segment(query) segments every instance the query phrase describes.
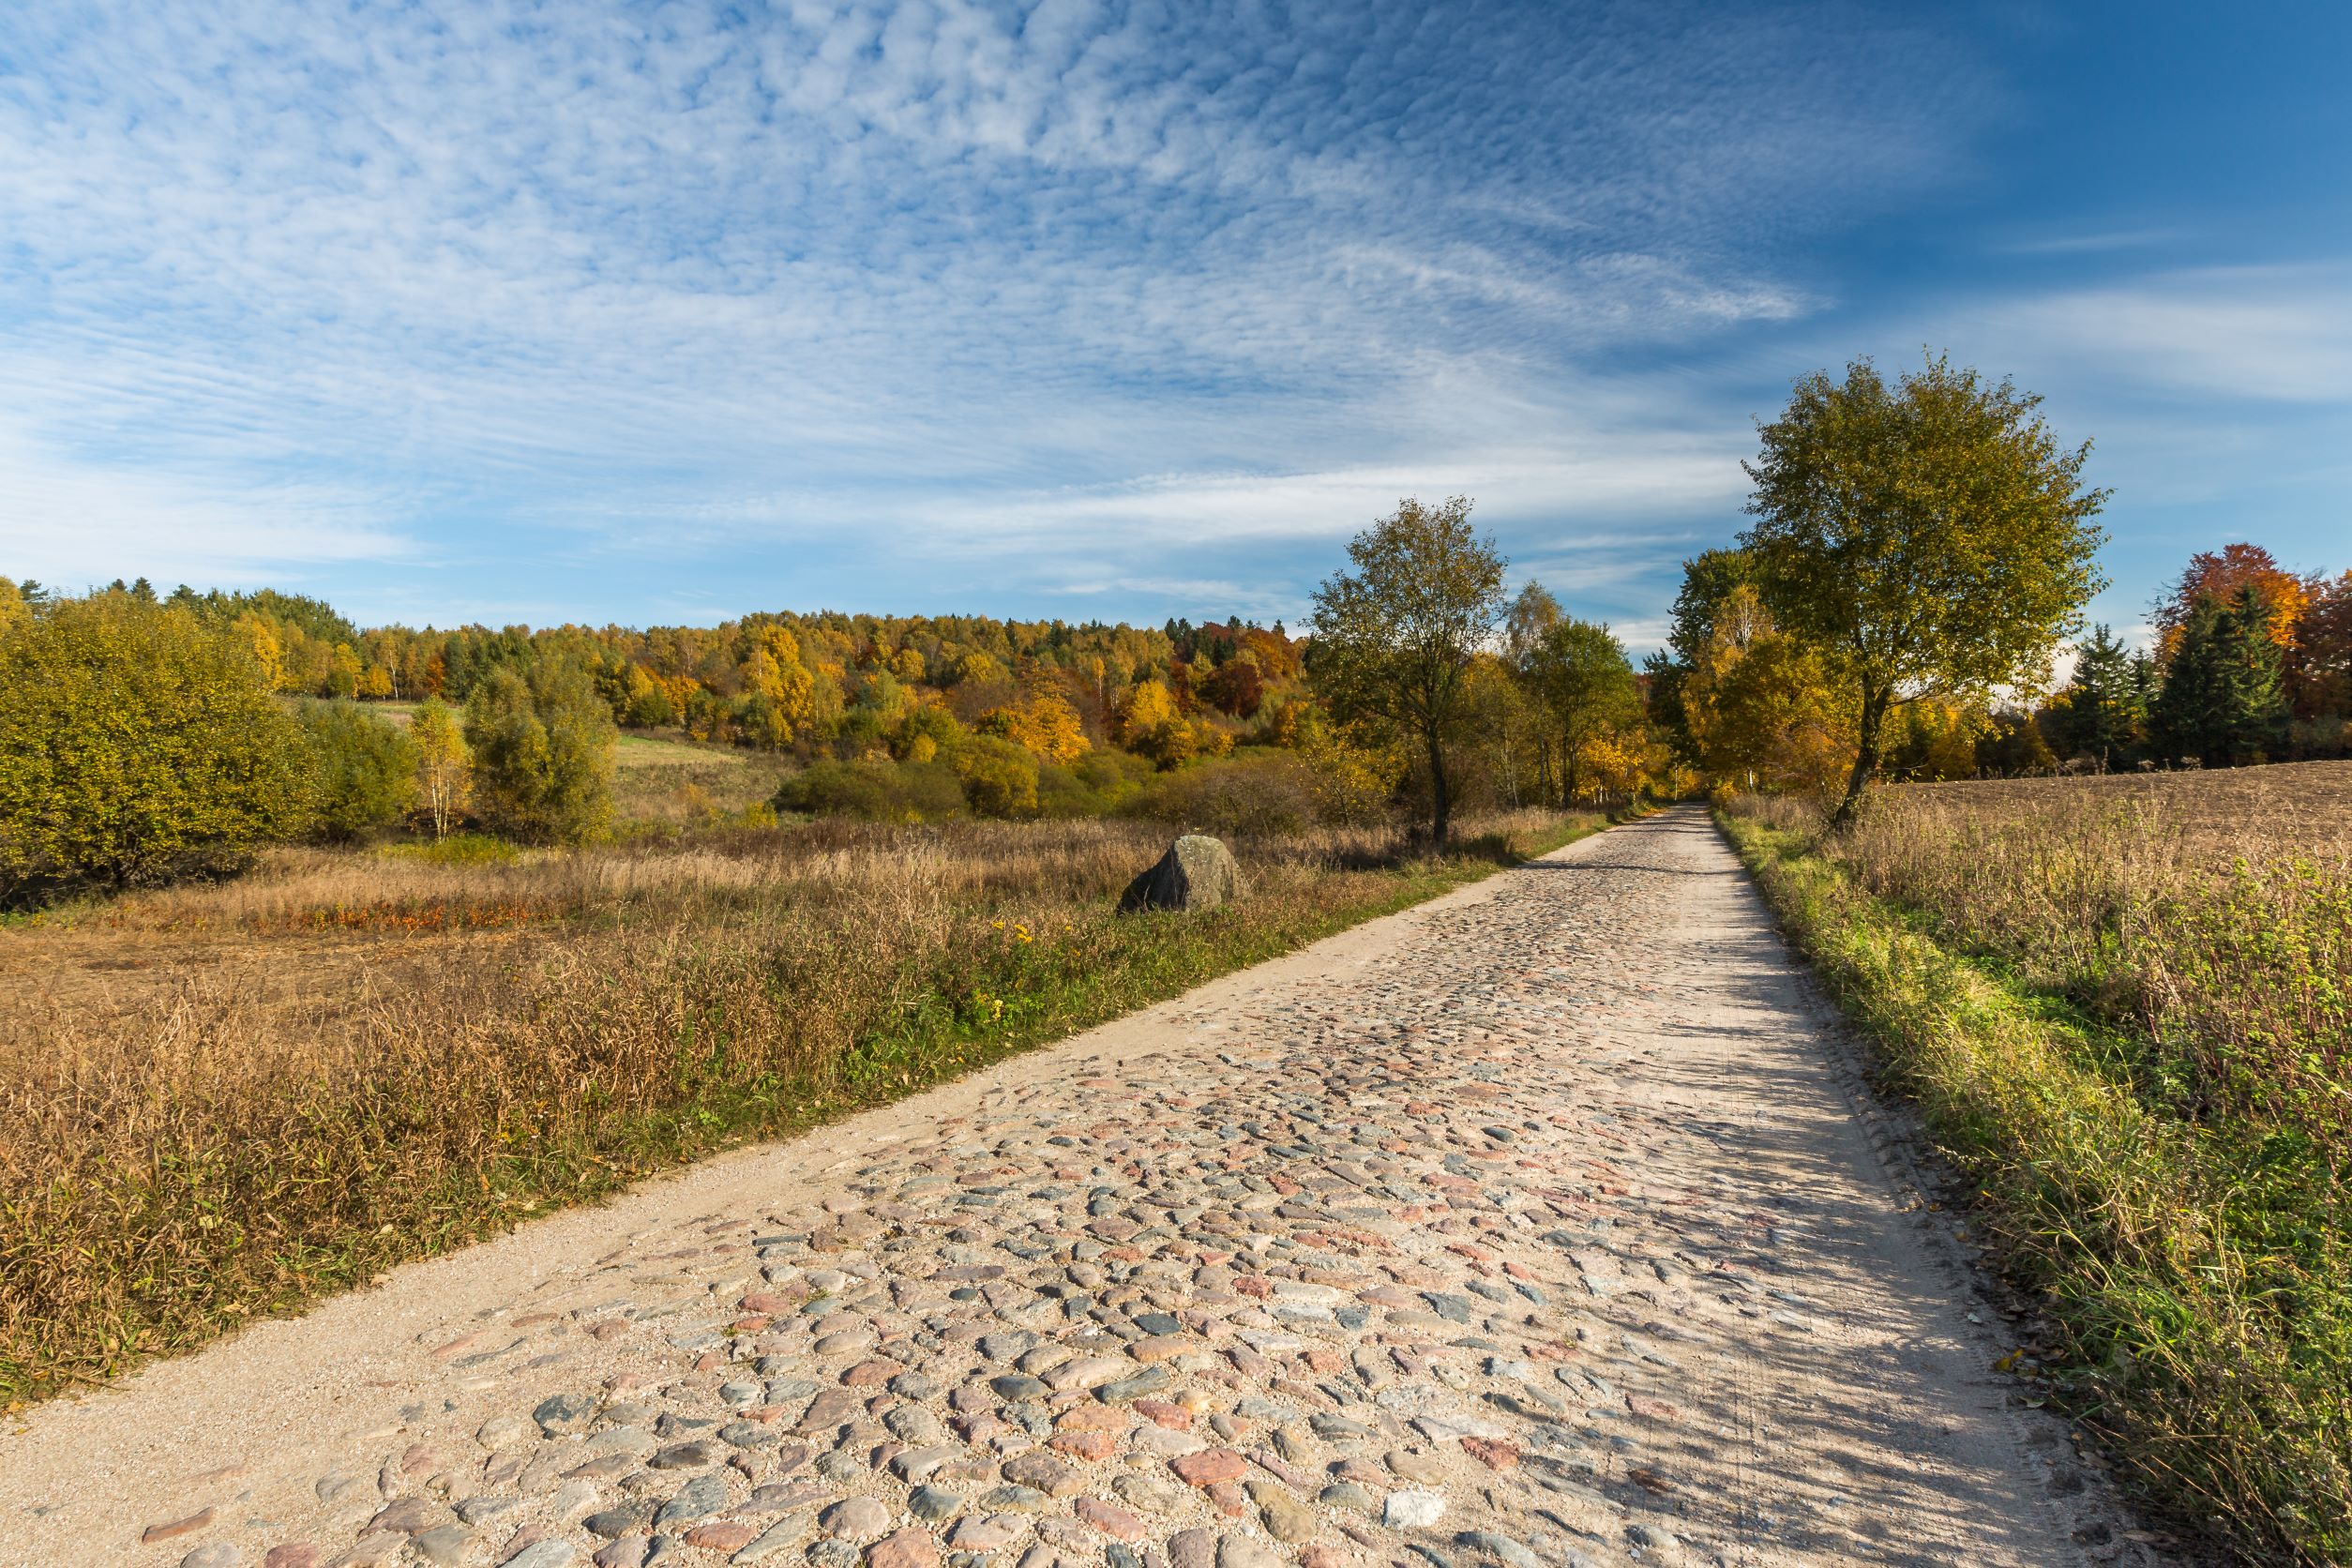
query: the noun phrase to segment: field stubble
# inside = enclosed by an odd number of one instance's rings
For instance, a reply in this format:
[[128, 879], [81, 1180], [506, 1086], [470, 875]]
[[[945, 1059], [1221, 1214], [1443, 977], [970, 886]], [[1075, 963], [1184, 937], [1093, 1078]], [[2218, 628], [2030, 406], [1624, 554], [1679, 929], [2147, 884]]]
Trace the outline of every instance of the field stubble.
[[2352, 1563], [2352, 763], [2314, 763], [2199, 774], [1909, 787], [1882, 792], [1850, 833], [1824, 839], [1814, 813], [1792, 800], [1751, 803], [1729, 824], [1791, 932], [1881, 1046], [1884, 1062], [1984, 1195], [1984, 1216], [2011, 1267], [2050, 1303], [2057, 1342], [2043, 1348], [2058, 1392], [2155, 1498], [2257, 1560]]
[[893, 828], [822, 822], [787, 832], [723, 832], [679, 843], [445, 865], [407, 857], [290, 850], [236, 882], [139, 894], [0, 932], [0, 976], [18, 1000], [0, 1018], [0, 1404], [107, 1378], [145, 1357], [188, 1349], [221, 1331], [743, 1138], [792, 1131], [977, 1066], [1419, 898], [1600, 825], [1596, 819], [1526, 813], [1473, 824], [1453, 855], [1433, 860], [1389, 832], [1338, 832], [1236, 847], [1251, 891], [1242, 903], [1202, 915], [1115, 915], [1114, 895], [1167, 844], [1162, 828], [1104, 822]]

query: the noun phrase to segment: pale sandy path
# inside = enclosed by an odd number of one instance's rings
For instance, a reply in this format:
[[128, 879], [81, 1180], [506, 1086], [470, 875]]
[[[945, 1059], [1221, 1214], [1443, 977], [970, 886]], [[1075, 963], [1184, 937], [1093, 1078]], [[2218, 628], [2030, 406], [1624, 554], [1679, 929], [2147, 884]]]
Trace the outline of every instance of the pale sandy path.
[[43, 1564], [623, 1563], [811, 1562], [818, 1568], [1232, 1568], [1701, 1563], [2072, 1564], [2139, 1554], [2109, 1542], [2055, 1423], [2015, 1409], [1952, 1242], [1887, 1175], [1835, 1045], [1731, 856], [1700, 814], [1683, 810], [1631, 826], [967, 1080], [791, 1143], [721, 1157], [600, 1209], [561, 1215], [73, 1403], [44, 1406], [0, 1443], [0, 1563]]

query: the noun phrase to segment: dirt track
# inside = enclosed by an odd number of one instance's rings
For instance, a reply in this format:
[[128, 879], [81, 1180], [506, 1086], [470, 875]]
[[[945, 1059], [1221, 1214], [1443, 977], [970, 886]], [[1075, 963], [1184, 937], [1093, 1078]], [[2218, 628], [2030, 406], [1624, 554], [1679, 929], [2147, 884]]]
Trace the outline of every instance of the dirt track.
[[1874, 1152], [1888, 1142], [1731, 856], [1698, 813], [1678, 812], [1628, 827], [985, 1074], [797, 1141], [717, 1159], [601, 1209], [564, 1214], [74, 1403], [41, 1407], [0, 1443], [0, 1561], [12, 1564], [716, 1563], [891, 1568], [1231, 1568], [1705, 1563], [2059, 1564], [2133, 1560], [2055, 1421], [2019, 1408], [1956, 1244]]

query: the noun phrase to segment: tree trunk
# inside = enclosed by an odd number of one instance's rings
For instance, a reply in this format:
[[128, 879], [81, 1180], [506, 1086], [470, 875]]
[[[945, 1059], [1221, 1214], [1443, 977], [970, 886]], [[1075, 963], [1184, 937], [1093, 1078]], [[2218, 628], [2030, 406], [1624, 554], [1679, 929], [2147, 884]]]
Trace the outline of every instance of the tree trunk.
[[1888, 704], [1886, 694], [1865, 691], [1862, 706], [1857, 755], [1843, 799], [1831, 819], [1830, 827], [1834, 832], [1849, 826], [1864, 791], [1877, 773], [1880, 758], [1881, 732]]
[[1450, 822], [1450, 802], [1442, 746], [1438, 732], [1433, 729], [1425, 733], [1431, 775], [1432, 797], [1432, 835], [1435, 847], [1441, 851], [1447, 846]]

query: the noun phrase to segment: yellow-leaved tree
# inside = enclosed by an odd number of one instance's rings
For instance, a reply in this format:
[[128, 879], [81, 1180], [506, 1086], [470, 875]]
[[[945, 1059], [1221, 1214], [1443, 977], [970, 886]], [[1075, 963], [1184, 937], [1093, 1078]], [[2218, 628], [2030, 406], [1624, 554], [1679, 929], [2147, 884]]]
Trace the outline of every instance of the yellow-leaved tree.
[[286, 673], [283, 648], [279, 636], [270, 621], [249, 611], [239, 615], [233, 624], [233, 631], [248, 642], [269, 687], [274, 690], [284, 688]]
[[78, 599], [53, 599], [24, 614], [0, 617], [0, 902], [27, 900], [74, 884], [134, 884], [236, 863], [264, 842], [291, 836], [309, 824], [312, 795], [312, 759], [294, 720], [276, 701], [247, 637], [207, 627], [188, 611], [115, 590]]
[[436, 840], [443, 838], [466, 805], [471, 784], [471, 761], [458, 713], [437, 698], [429, 698], [419, 705], [412, 718], [410, 733], [416, 753], [416, 800], [432, 824]]
[[1133, 686], [1118, 709], [1122, 743], [1130, 743], [1178, 716], [1175, 701], [1168, 687], [1158, 680], [1146, 680]]
[[799, 645], [787, 629], [770, 625], [760, 628], [739, 673], [746, 707], [739, 720], [747, 737], [765, 749], [777, 750], [789, 745], [794, 736], [796, 716], [807, 709], [814, 679], [800, 660]]
[[1171, 769], [1200, 756], [1221, 756], [1230, 751], [1233, 743], [1231, 733], [1206, 722], [1188, 721], [1181, 712], [1175, 697], [1167, 686], [1156, 679], [1141, 681], [1132, 687], [1118, 709], [1118, 732], [1122, 746], [1165, 769]]
[[1830, 680], [1818, 654], [1776, 628], [1751, 584], [1732, 588], [1681, 686], [1683, 715], [1701, 766], [1714, 780], [1732, 790], [1783, 789], [1819, 793], [1832, 789], [1839, 775], [1850, 769], [1856, 744], [1850, 700]]
[[983, 651], [965, 655], [957, 664], [957, 679], [958, 684], [978, 686], [1001, 684], [1009, 678], [1003, 664], [993, 656]]
[[794, 716], [795, 736], [804, 740], [824, 739], [837, 733], [846, 709], [846, 669], [840, 662], [822, 659], [812, 670], [806, 710]]
[[1049, 693], [1036, 694], [1019, 703], [993, 709], [982, 716], [975, 727], [980, 732], [998, 734], [1016, 742], [1042, 761], [1067, 767], [1090, 750], [1078, 713], [1064, 699]]
[[1590, 734], [1577, 744], [1571, 759], [1571, 774], [1583, 798], [1596, 801], [1629, 800], [1649, 781], [1645, 764], [1648, 748], [1646, 739], [1638, 731], [1628, 733], [1611, 731]]

